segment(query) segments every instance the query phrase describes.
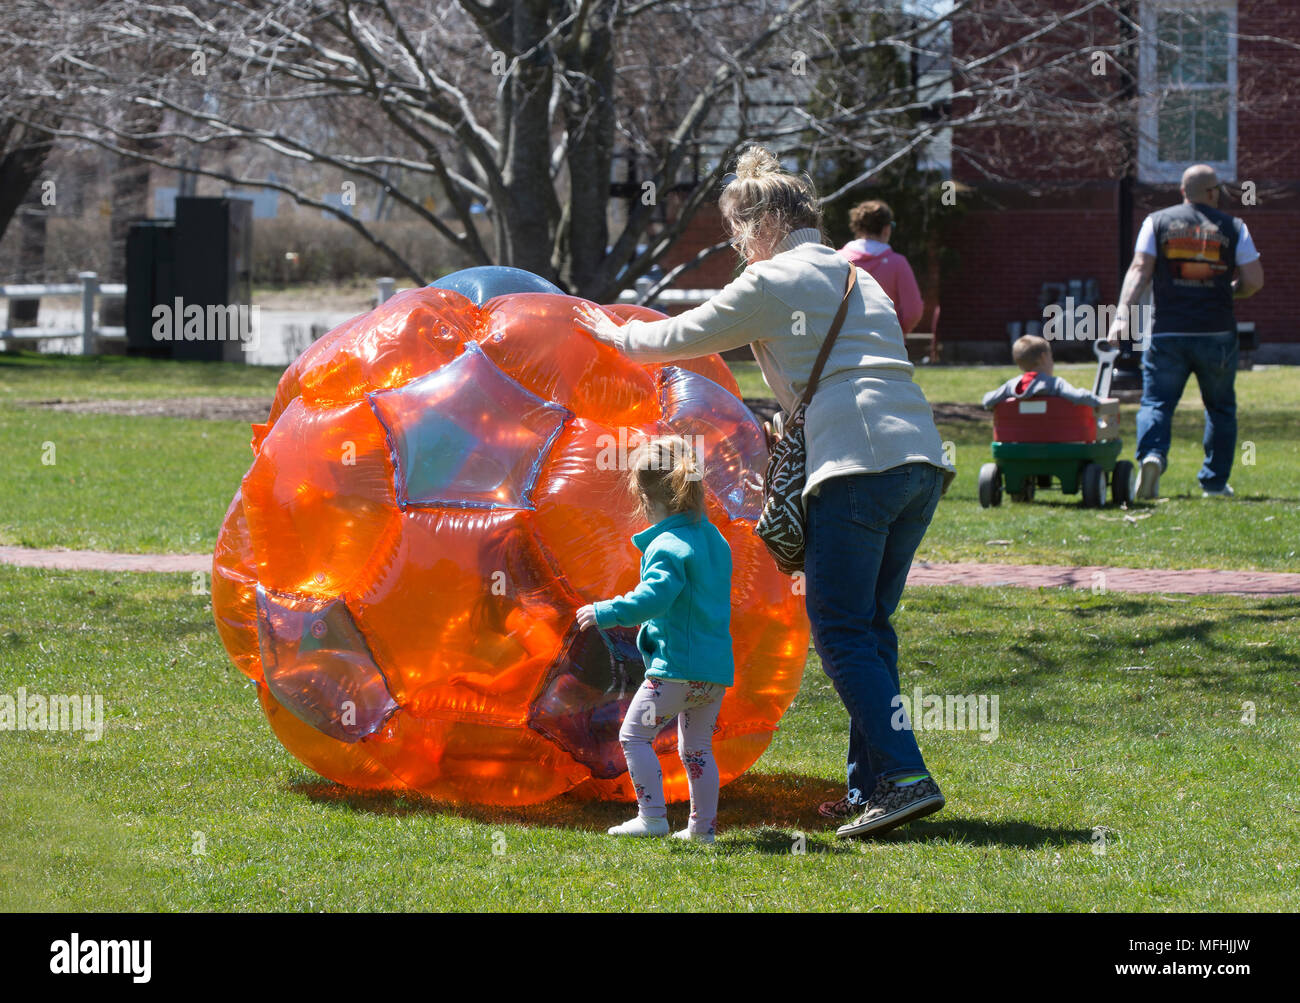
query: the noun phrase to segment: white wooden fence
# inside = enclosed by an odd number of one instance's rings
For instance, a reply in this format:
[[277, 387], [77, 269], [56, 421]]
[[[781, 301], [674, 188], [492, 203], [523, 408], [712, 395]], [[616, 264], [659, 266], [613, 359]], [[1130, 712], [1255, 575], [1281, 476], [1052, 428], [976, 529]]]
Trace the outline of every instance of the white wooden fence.
[[[97, 297], [125, 297], [126, 287], [121, 283], [99, 283], [97, 272], [78, 272], [78, 283], [0, 285], [0, 299], [36, 299], [59, 296], [79, 296], [81, 301], [81, 324], [71, 328], [38, 327], [0, 328], [0, 341], [80, 338], [81, 354], [94, 354], [96, 338], [125, 338], [125, 327], [96, 325]], [[672, 306], [695, 307], [717, 294], [717, 290], [701, 289], [665, 289], [656, 298], [655, 307], [661, 310]], [[395, 279], [382, 277], [377, 284], [377, 303], [383, 303], [397, 291]], [[619, 297], [619, 303], [635, 303], [640, 292], [649, 287], [643, 279], [638, 285], [638, 290], [626, 290]]]
[[125, 338], [125, 327], [96, 326], [96, 297], [124, 297], [127, 289], [123, 283], [99, 283], [97, 272], [80, 272], [77, 283], [53, 284], [22, 284], [0, 285], [0, 298], [12, 299], [35, 299], [54, 296], [81, 296], [81, 323], [79, 327], [68, 329], [33, 327], [16, 328], [8, 327], [0, 331], [0, 340], [81, 338], [81, 353], [87, 355], [95, 353], [95, 337]]

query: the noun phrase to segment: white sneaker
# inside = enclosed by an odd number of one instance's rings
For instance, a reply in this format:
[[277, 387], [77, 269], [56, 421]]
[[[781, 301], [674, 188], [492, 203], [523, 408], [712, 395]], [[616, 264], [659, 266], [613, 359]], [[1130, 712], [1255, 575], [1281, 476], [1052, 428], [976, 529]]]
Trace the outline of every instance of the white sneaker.
[[1141, 460], [1135, 494], [1137, 500], [1151, 500], [1159, 497], [1159, 482], [1162, 466], [1160, 457], [1154, 454], [1150, 454]]
[[609, 828], [606, 834], [618, 836], [645, 837], [665, 837], [669, 835], [669, 825], [666, 818], [649, 818], [638, 816], [633, 819], [620, 825]]
[[1226, 484], [1222, 489], [1214, 490], [1203, 490], [1202, 498], [1214, 498], [1216, 497], [1229, 498], [1234, 496], [1234, 492], [1230, 485]]
[[706, 844], [712, 844], [716, 841], [713, 833], [692, 833], [688, 828], [680, 831], [673, 833], [672, 838], [687, 841], [691, 841]]

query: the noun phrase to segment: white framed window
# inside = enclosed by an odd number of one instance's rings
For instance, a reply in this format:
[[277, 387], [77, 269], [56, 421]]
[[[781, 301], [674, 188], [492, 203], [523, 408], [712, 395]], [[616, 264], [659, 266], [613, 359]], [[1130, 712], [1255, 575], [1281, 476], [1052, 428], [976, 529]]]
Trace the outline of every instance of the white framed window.
[[1213, 165], [1221, 181], [1236, 180], [1237, 81], [1237, 0], [1143, 0], [1141, 11], [1142, 28], [1139, 67], [1139, 181], [1151, 183], [1178, 182], [1185, 168], [1197, 162]]

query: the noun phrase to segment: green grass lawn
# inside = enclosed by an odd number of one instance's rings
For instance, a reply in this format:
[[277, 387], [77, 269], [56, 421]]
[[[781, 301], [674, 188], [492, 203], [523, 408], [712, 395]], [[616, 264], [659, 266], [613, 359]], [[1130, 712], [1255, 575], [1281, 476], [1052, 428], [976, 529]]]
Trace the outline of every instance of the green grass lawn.
[[[7, 474], [0, 492], [0, 543], [40, 547], [60, 546], [134, 552], [205, 551], [212, 547], [225, 508], [251, 460], [247, 423], [63, 413], [23, 405], [32, 400], [212, 396], [270, 397], [279, 373], [273, 369], [238, 365], [0, 354], [0, 460]], [[1045, 491], [1027, 506], [1005, 500], [1001, 508], [982, 510], [977, 503], [977, 469], [990, 458], [991, 423], [984, 419], [941, 421], [940, 432], [951, 447], [959, 472], [918, 555], [918, 559], [1185, 568], [1202, 567], [1300, 571], [1300, 427], [1296, 420], [1296, 401], [1300, 400], [1300, 367], [1276, 367], [1239, 375], [1240, 440], [1252, 444], [1254, 464], [1237, 463], [1232, 480], [1239, 497], [1229, 502], [1203, 502], [1194, 478], [1200, 463], [1201, 409], [1193, 387], [1175, 419], [1175, 444], [1162, 489], [1169, 499], [1129, 511], [1080, 509], [1078, 497]], [[1010, 373], [998, 367], [918, 367], [917, 377], [932, 402], [973, 402]], [[766, 394], [755, 363], [733, 364], [746, 395]], [[1132, 453], [1136, 407], [1125, 404], [1121, 417], [1126, 456]], [[1063, 366], [1060, 373], [1079, 386], [1090, 383], [1092, 366]], [[47, 443], [54, 443], [56, 464], [42, 464]]]
[[[629, 809], [562, 798], [537, 808], [508, 810], [439, 806], [416, 797], [354, 795], [318, 778], [279, 747], [256, 705], [253, 686], [226, 662], [204, 598], [191, 596], [188, 576], [57, 573], [0, 567], [0, 693], [102, 694], [107, 726], [98, 743], [70, 733], [15, 732], [0, 734], [0, 909], [107, 910], [874, 910], [1296, 910], [1300, 905], [1300, 795], [1295, 786], [1295, 750], [1300, 741], [1300, 625], [1293, 602], [1214, 598], [1183, 601], [1055, 591], [913, 589], [900, 613], [903, 691], [998, 697], [999, 737], [985, 743], [974, 730], [921, 732], [922, 747], [949, 800], [947, 810], [874, 843], [837, 843], [814, 805], [839, 793], [847, 717], [812, 657], [802, 690], [767, 753], [750, 773], [722, 791], [719, 841], [712, 849], [673, 842], [618, 842], [602, 833]], [[669, 809], [674, 824], [685, 820], [680, 804]]]
[[21, 401], [63, 399], [183, 397], [191, 394], [268, 397], [273, 394], [281, 372], [280, 368], [221, 362], [183, 362], [120, 356], [80, 356], [44, 355], [28, 352], [0, 353], [0, 405], [8, 407]]
[[[0, 544], [36, 547], [66, 547], [131, 552], [178, 552], [211, 550], [226, 507], [252, 459], [247, 423], [68, 413], [23, 405], [30, 401], [159, 398], [201, 396], [271, 397], [280, 373], [277, 369], [230, 363], [186, 363], [117, 357], [42, 356], [0, 353], [0, 463], [6, 473], [0, 492]], [[50, 448], [52, 443], [54, 464], [43, 463]]]

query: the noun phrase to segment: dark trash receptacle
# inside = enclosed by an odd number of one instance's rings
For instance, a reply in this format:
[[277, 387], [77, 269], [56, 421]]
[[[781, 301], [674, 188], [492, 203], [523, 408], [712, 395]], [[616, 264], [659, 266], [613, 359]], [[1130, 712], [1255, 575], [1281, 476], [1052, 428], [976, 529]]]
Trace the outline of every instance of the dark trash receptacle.
[[[251, 304], [252, 227], [252, 201], [245, 199], [231, 198], [181, 197], [176, 199], [176, 293], [187, 308], [194, 304], [204, 309], [234, 307], [248, 309]], [[246, 361], [246, 353], [240, 340], [228, 337], [222, 340], [210, 337], [200, 341], [175, 340], [171, 357], [179, 359]]]
[[147, 220], [130, 224], [126, 244], [126, 282], [125, 323], [128, 354], [167, 357], [171, 355], [171, 342], [153, 339], [154, 305], [165, 305], [169, 310], [173, 308], [175, 295], [174, 224], [171, 220]]

